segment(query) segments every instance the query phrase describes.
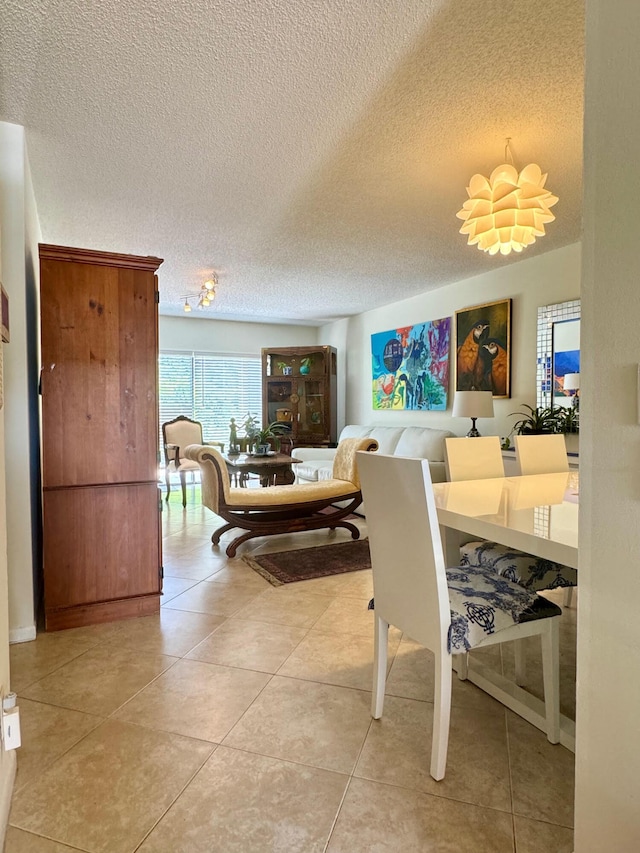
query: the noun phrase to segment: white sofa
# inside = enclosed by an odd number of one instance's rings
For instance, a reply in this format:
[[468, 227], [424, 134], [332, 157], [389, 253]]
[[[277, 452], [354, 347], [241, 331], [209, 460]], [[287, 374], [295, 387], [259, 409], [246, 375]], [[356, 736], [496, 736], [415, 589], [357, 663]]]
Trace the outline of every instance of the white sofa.
[[[454, 432], [426, 427], [396, 427], [356, 425], [346, 425], [340, 434], [339, 439], [370, 437], [376, 439], [379, 445], [378, 452], [384, 454], [429, 459], [432, 482], [444, 482], [446, 478], [444, 458], [444, 438], [455, 436]], [[294, 466], [297, 482], [302, 484], [331, 478], [333, 462], [336, 450], [328, 448], [294, 447], [292, 455], [302, 461]], [[365, 514], [363, 504], [358, 509], [358, 513]]]

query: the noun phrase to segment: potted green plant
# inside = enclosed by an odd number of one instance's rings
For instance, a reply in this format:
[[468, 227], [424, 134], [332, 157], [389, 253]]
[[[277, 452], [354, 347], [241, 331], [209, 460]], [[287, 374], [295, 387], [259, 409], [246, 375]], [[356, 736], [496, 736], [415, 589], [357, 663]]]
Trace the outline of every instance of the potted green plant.
[[260, 455], [266, 454], [271, 448], [269, 439], [274, 437], [274, 445], [276, 450], [280, 450], [280, 441], [279, 436], [288, 431], [287, 427], [284, 423], [273, 422], [261, 428], [256, 417], [249, 412], [244, 420], [243, 425], [245, 434], [249, 441], [249, 447], [256, 453]]
[[579, 412], [577, 408], [573, 406], [569, 407], [564, 407], [559, 411], [558, 420], [559, 432], [566, 434], [575, 434], [579, 433]]
[[313, 360], [313, 358], [308, 356], [301, 359], [300, 366], [300, 374], [308, 374], [310, 371]]
[[559, 426], [562, 415], [559, 409], [552, 407], [532, 407], [527, 404], [523, 404], [523, 408], [527, 409], [528, 412], [519, 411], [511, 414], [511, 416], [521, 415], [520, 420], [516, 421], [513, 427], [513, 432], [520, 434], [535, 434], [556, 433], [561, 431]]

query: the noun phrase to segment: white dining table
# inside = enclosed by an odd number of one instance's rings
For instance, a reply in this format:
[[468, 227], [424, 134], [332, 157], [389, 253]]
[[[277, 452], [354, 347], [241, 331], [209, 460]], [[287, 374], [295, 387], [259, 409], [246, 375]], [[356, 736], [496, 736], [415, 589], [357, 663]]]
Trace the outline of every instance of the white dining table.
[[[436, 483], [433, 487], [447, 565], [458, 566], [460, 559], [460, 545], [475, 538], [490, 540], [539, 557], [578, 568], [578, 518], [579, 474], [577, 470], [568, 473], [531, 475], [482, 480]], [[544, 732], [546, 725], [543, 702], [523, 688], [471, 657], [468, 669], [468, 679]], [[561, 715], [561, 744], [575, 752], [575, 721]]]

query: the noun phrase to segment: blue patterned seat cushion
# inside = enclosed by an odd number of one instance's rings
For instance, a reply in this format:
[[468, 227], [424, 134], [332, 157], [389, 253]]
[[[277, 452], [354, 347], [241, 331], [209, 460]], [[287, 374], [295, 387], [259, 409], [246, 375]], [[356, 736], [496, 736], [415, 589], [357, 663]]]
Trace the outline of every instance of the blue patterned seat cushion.
[[[549, 607], [539, 607], [540, 597], [490, 570], [476, 567], [462, 566], [446, 570], [449, 593], [451, 617], [447, 647], [450, 654], [463, 653], [478, 645], [488, 637], [521, 622], [558, 615], [563, 611], [548, 601]], [[375, 609], [373, 598], [369, 603], [369, 609]]]
[[474, 541], [463, 545], [460, 550], [461, 565], [480, 567], [491, 570], [531, 591], [536, 591], [576, 586], [578, 582], [576, 569], [489, 541]]

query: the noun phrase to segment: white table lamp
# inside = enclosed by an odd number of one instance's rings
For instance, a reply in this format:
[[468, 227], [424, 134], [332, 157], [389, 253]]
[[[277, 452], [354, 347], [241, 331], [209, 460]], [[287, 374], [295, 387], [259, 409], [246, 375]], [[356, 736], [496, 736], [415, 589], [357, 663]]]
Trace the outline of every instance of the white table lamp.
[[469, 417], [472, 421], [472, 428], [467, 434], [468, 437], [477, 437], [481, 435], [476, 428], [476, 418], [490, 418], [494, 417], [493, 401], [493, 391], [457, 391], [455, 394], [452, 415], [454, 417]]
[[565, 391], [573, 391], [572, 400], [574, 407], [578, 407], [579, 400], [580, 378], [580, 373], [568, 373], [564, 375], [564, 380], [563, 387]]

